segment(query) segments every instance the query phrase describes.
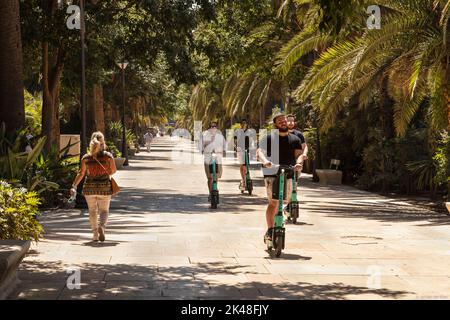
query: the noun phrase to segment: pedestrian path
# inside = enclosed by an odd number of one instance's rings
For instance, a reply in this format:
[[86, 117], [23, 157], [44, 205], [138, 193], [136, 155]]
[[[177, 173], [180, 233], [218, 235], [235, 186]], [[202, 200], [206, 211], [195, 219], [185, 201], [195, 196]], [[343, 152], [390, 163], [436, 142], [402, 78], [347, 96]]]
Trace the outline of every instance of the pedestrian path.
[[[44, 240], [34, 245], [21, 266], [19, 274], [22, 283], [10, 299], [302, 299], [420, 299], [437, 298], [450, 299], [450, 264], [449, 217], [408, 204], [345, 186], [323, 187], [311, 182], [311, 176], [302, 175], [300, 190], [301, 212], [299, 225], [287, 225], [286, 249], [280, 259], [270, 259], [264, 250], [263, 235], [265, 231], [265, 190], [260, 170], [252, 171], [255, 188], [253, 196], [243, 195], [238, 191], [239, 169], [234, 160], [228, 160], [224, 165], [224, 176], [220, 183], [221, 201], [218, 210], [211, 210], [207, 201], [207, 187], [201, 157], [195, 154], [195, 146], [188, 141], [175, 140], [166, 137], [155, 139], [150, 154], [143, 151], [130, 161], [130, 167], [118, 173], [117, 180], [123, 191], [112, 203], [106, 243], [93, 244], [86, 210], [64, 210], [45, 213], [42, 219], [46, 232]], [[81, 288], [71, 290], [66, 286], [71, 269], [80, 269]]]

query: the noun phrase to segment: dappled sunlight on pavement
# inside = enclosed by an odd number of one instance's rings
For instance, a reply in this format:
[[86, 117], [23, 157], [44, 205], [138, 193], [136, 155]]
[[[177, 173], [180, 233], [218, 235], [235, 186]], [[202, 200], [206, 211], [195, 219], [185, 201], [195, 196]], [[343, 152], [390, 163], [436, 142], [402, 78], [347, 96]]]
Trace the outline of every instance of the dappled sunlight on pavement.
[[[21, 283], [10, 299], [307, 299], [425, 299], [429, 297], [450, 298], [450, 283], [449, 218], [429, 210], [419, 208], [406, 202], [380, 196], [345, 186], [321, 186], [311, 182], [310, 175], [303, 175], [300, 184], [300, 220], [298, 225], [287, 225], [286, 249], [280, 259], [269, 259], [264, 243], [266, 194], [260, 170], [251, 170], [255, 188], [253, 196], [241, 195], [238, 188], [240, 178], [238, 166], [229, 158], [224, 168], [224, 175], [219, 185], [221, 200], [218, 210], [210, 210], [207, 198], [207, 188], [203, 165], [198, 162], [172, 161], [174, 157], [196, 158], [194, 146], [190, 142], [158, 138], [152, 146], [151, 154], [143, 151], [130, 160], [130, 167], [118, 172], [116, 179], [123, 191], [112, 202], [105, 243], [92, 243], [87, 210], [64, 210], [45, 213], [41, 219], [46, 230], [45, 239], [34, 245], [19, 271]], [[81, 289], [69, 290], [66, 285], [69, 267], [80, 268]]]

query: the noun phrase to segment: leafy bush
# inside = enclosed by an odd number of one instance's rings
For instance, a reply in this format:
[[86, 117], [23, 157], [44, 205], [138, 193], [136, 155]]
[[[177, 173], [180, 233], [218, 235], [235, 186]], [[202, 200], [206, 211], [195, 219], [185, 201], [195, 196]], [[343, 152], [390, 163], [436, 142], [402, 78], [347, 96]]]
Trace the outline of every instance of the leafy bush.
[[416, 178], [416, 183], [418, 188], [423, 190], [426, 189], [430, 189], [433, 197], [436, 195], [437, 190], [441, 187], [447, 186], [447, 192], [450, 181], [450, 166], [449, 151], [450, 139], [447, 133], [444, 133], [440, 138], [433, 157], [417, 161], [413, 161], [407, 164], [408, 168]]
[[0, 239], [5, 240], [33, 240], [38, 241], [43, 231], [43, 227], [41, 225], [36, 219], [38, 212], [38, 208], [40, 201], [36, 192], [29, 192], [24, 188], [15, 188], [4, 181], [0, 181]]
[[110, 122], [108, 126], [109, 134], [109, 138], [114, 140], [115, 139], [120, 139], [122, 136], [122, 126], [120, 122]]
[[25, 106], [25, 110], [26, 126], [29, 130], [30, 133], [34, 136], [38, 136], [41, 131], [42, 123], [41, 119], [42, 117], [42, 100], [35, 97], [26, 90], [25, 90], [24, 94]]
[[394, 141], [393, 139], [385, 139], [382, 130], [378, 128], [369, 128], [367, 134], [370, 143], [363, 149], [362, 158], [362, 166], [364, 171], [358, 181], [358, 185], [368, 190], [381, 190], [383, 193], [389, 191], [397, 183], [399, 178], [396, 172], [398, 172], [398, 164]]
[[56, 193], [58, 191], [69, 190], [72, 183], [78, 171], [79, 165], [79, 157], [70, 157], [68, 153], [72, 144], [70, 143], [60, 151], [56, 146], [52, 146], [51, 151], [42, 153], [38, 158], [35, 164], [33, 173], [36, 178], [42, 181], [53, 181], [57, 183], [57, 187], [52, 189], [45, 189], [39, 192], [43, 200], [43, 206], [48, 207], [53, 206], [57, 206], [62, 203], [64, 199], [64, 195]]
[[115, 158], [120, 158], [122, 157], [122, 153], [121, 153], [113, 142], [109, 142], [109, 140], [107, 143], [108, 151], [112, 153]]
[[21, 139], [23, 137], [24, 131], [20, 131], [14, 139], [10, 141], [6, 135], [4, 126], [1, 127], [0, 134], [0, 177], [17, 186], [24, 186], [30, 191], [36, 191], [39, 193], [49, 189], [58, 189], [59, 185], [43, 178], [34, 171], [34, 166], [42, 152], [46, 138], [44, 137], [39, 139], [37, 143], [29, 153], [23, 151], [23, 145]]
[[[122, 147], [121, 143], [122, 139], [122, 124], [119, 122], [110, 122], [108, 126], [109, 136], [109, 137], [113, 142], [115, 146], [119, 149], [123, 148]], [[126, 129], [126, 141], [129, 149], [130, 148], [134, 148], [136, 141], [137, 143], [137, 138], [135, 134], [130, 129]]]

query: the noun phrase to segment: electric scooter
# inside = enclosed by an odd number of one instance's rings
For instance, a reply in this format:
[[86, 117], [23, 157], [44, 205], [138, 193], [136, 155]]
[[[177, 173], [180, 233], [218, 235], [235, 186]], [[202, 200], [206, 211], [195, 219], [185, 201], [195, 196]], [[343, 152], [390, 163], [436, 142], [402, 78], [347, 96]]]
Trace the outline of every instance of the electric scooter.
[[216, 210], [219, 203], [219, 196], [218, 183], [217, 172], [218, 170], [217, 157], [215, 152], [213, 152], [212, 155], [211, 163], [209, 168], [213, 178], [212, 189], [210, 197], [211, 201], [211, 208]]
[[248, 191], [250, 196], [251, 194], [252, 196], [253, 187], [253, 183], [250, 174], [250, 166], [249, 151], [247, 150], [245, 150], [245, 160], [246, 170], [245, 185], [245, 189], [241, 189], [241, 193], [243, 193], [246, 191]]
[[297, 224], [297, 220], [299, 216], [299, 205], [297, 193], [297, 172], [294, 171], [293, 182], [293, 187], [292, 191], [291, 200], [286, 209], [287, 213], [288, 221], [292, 221], [293, 224]]
[[278, 168], [277, 178], [279, 182], [278, 201], [279, 199], [278, 208], [278, 212], [275, 218], [275, 223], [272, 229], [272, 237], [266, 241], [267, 249], [271, 257], [280, 257], [282, 252], [285, 247], [285, 236], [286, 232], [284, 220], [283, 209], [283, 205], [285, 185], [287, 177], [290, 172], [292, 174], [294, 170], [294, 166], [279, 165]]

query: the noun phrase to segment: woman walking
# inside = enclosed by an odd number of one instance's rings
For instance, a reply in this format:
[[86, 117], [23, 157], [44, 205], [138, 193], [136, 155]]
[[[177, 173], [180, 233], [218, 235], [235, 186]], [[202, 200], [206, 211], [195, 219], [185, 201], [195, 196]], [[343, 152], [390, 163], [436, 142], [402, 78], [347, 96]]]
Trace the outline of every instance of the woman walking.
[[[76, 188], [83, 178], [86, 177], [82, 192], [85, 197], [89, 210], [90, 221], [93, 233], [93, 241], [105, 241], [105, 230], [108, 219], [110, 203], [112, 194], [111, 176], [117, 171], [113, 155], [106, 151], [106, 144], [102, 132], [94, 132], [91, 138], [89, 153], [82, 158], [80, 169], [77, 176], [74, 181], [71, 191], [72, 196], [76, 194]], [[98, 214], [100, 217], [100, 224], [98, 221]]]

